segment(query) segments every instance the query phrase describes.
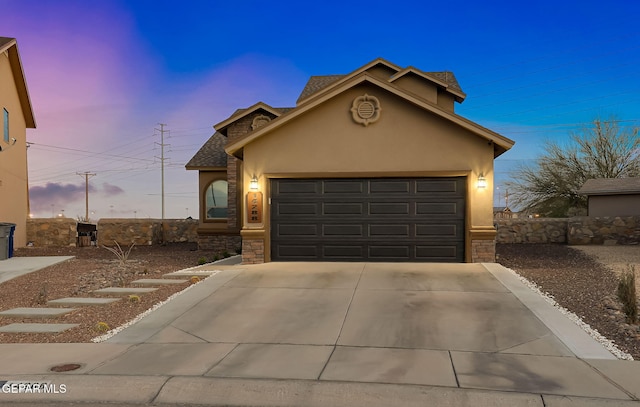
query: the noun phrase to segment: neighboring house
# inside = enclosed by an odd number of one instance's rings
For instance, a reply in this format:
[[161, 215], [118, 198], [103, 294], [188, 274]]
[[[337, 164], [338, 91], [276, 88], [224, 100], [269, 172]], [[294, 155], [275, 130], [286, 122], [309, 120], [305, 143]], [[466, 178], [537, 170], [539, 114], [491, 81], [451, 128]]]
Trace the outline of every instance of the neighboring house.
[[29, 212], [26, 128], [35, 128], [35, 122], [16, 41], [14, 38], [0, 37], [0, 200], [0, 222], [16, 223], [14, 235], [14, 247], [22, 247], [26, 245], [26, 222]]
[[453, 106], [466, 98], [452, 72], [425, 72], [412, 67], [402, 68], [382, 59], [377, 59], [346, 75], [316, 76], [310, 78], [293, 108], [275, 108], [261, 102], [236, 112], [214, 127], [216, 132], [185, 167], [199, 172], [200, 208], [199, 240], [201, 247], [230, 247], [238, 244], [241, 236], [243, 263], [276, 261], [424, 261], [474, 262], [495, 260], [495, 229], [493, 225], [493, 160], [513, 146], [514, 142], [456, 114]]
[[493, 210], [494, 215], [494, 219], [509, 219], [513, 218], [514, 219], [518, 218], [518, 213], [514, 212], [508, 207], [494, 207]]
[[604, 178], [587, 180], [578, 193], [588, 196], [588, 216], [640, 216], [640, 177], [635, 177], [631, 178], [618, 178], [608, 179]]

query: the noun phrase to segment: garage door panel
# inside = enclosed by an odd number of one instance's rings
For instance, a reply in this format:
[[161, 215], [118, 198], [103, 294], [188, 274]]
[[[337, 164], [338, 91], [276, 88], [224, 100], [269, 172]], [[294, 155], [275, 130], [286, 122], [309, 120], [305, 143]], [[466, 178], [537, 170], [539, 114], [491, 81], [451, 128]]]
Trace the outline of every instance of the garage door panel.
[[428, 203], [424, 202], [416, 203], [416, 215], [457, 215], [462, 216], [462, 210], [461, 206], [456, 202], [434, 202]]
[[323, 182], [323, 190], [325, 194], [363, 194], [365, 191], [365, 181], [359, 180], [330, 180]]
[[361, 245], [325, 245], [323, 248], [323, 260], [361, 260], [364, 256], [364, 247]]
[[374, 237], [384, 237], [382, 236], [391, 237], [410, 237], [410, 232], [411, 228], [409, 224], [370, 224], [369, 227], [369, 236]]
[[437, 180], [431, 179], [426, 180], [416, 180], [416, 193], [446, 193], [450, 195], [457, 195], [460, 191], [460, 182], [457, 180], [443, 179]]
[[385, 193], [401, 193], [408, 194], [410, 190], [410, 183], [408, 180], [404, 181], [392, 179], [387, 180], [371, 180], [369, 188], [370, 193], [375, 196], [376, 194]]
[[415, 247], [415, 256], [417, 261], [451, 261], [456, 258], [460, 257], [463, 248], [462, 245], [420, 245]]
[[369, 214], [376, 215], [384, 215], [388, 214], [397, 215], [409, 215], [409, 207], [410, 207], [408, 203], [387, 203], [373, 202], [369, 204]]
[[[455, 178], [399, 179], [382, 179], [272, 180], [272, 191], [277, 190], [282, 193], [272, 195], [271, 210], [271, 248], [272, 260], [369, 261], [464, 261], [465, 178]], [[305, 192], [282, 192], [293, 191], [299, 182]], [[313, 194], [308, 183], [315, 183]], [[286, 183], [286, 188], [279, 187], [282, 182]]]
[[276, 185], [278, 186], [273, 189], [273, 195], [288, 194], [293, 194], [298, 195], [309, 194], [314, 195], [318, 193], [320, 188], [319, 184], [314, 180], [280, 180]]
[[334, 202], [327, 202], [322, 205], [322, 213], [325, 215], [364, 215], [364, 203]]
[[316, 237], [318, 234], [318, 226], [315, 224], [277, 224], [278, 232], [279, 236], [311, 236]]
[[328, 237], [341, 237], [348, 236], [353, 237], [360, 238], [364, 237], [364, 229], [362, 224], [324, 224], [322, 226], [323, 236]]
[[455, 238], [463, 232], [463, 224], [429, 224], [427, 225], [423, 224], [419, 224], [415, 225], [416, 237], [427, 238], [431, 237], [450, 238]]

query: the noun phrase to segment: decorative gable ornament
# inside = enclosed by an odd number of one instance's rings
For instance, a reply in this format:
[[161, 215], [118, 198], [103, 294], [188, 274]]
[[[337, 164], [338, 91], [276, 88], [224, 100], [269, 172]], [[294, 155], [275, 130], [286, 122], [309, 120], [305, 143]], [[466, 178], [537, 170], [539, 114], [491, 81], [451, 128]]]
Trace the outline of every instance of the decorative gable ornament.
[[379, 118], [381, 109], [379, 100], [376, 97], [365, 94], [354, 99], [351, 109], [353, 120], [357, 123], [367, 126], [371, 123], [375, 123]]
[[267, 116], [263, 115], [258, 115], [253, 119], [251, 127], [253, 131], [254, 130], [265, 125], [271, 121], [271, 118]]

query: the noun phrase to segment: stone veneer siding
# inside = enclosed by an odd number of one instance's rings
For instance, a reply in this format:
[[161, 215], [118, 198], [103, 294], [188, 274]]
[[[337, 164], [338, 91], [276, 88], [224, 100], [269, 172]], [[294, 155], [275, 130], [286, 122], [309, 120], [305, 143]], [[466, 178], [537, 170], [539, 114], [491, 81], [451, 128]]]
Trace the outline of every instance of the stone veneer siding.
[[201, 234], [197, 236], [198, 248], [200, 250], [213, 251], [217, 253], [225, 253], [223, 252], [236, 253], [242, 246], [242, 241], [240, 235], [203, 235]]
[[495, 240], [472, 240], [471, 247], [471, 260], [473, 263], [486, 262], [495, 262], [496, 249], [496, 245]]
[[255, 264], [264, 263], [264, 239], [250, 239], [244, 238], [242, 241], [242, 264]]

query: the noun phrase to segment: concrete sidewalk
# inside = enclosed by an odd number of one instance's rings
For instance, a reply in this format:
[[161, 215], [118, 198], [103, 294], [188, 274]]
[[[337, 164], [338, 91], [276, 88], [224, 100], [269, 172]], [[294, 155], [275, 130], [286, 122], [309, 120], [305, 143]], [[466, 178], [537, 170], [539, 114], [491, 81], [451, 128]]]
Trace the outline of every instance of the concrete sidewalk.
[[31, 257], [13, 257], [4, 260], [0, 260], [0, 283], [7, 281], [25, 274], [39, 270], [74, 258], [74, 256], [35, 256]]
[[[250, 266], [221, 266], [220, 271], [103, 344], [0, 344], [0, 381], [25, 381], [48, 382], [51, 389], [66, 389], [56, 394], [0, 393], [0, 403], [39, 401], [109, 402], [151, 404], [187, 404], [243, 406], [427, 406], [611, 406], [640, 405], [640, 363], [617, 360], [577, 326], [519, 282], [509, 271], [495, 264], [273, 263]], [[52, 366], [77, 362], [81, 368], [67, 373], [51, 373]]]

